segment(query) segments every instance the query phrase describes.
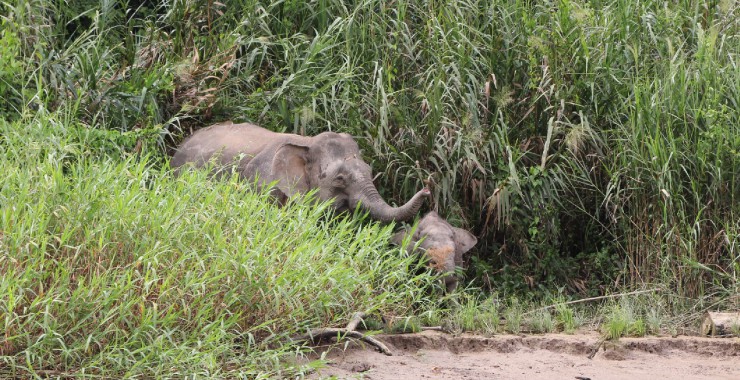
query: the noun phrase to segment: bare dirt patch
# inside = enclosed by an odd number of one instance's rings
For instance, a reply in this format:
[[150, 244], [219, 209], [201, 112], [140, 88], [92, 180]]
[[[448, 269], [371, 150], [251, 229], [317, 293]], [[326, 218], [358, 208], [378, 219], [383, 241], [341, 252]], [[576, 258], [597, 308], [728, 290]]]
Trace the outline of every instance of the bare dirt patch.
[[416, 334], [382, 335], [375, 336], [391, 347], [394, 356], [387, 356], [366, 345], [354, 343], [331, 349], [326, 354], [330, 364], [310, 376], [314, 379], [332, 377], [343, 379], [579, 379], [605, 380], [614, 379], [740, 379], [740, 338], [719, 339], [690, 337], [676, 337], [623, 338], [617, 343], [605, 343], [592, 359], [587, 358], [599, 341], [599, 336], [593, 333], [572, 335], [554, 334], [533, 336], [503, 335], [488, 337], [465, 334], [455, 336], [435, 331], [428, 331]]

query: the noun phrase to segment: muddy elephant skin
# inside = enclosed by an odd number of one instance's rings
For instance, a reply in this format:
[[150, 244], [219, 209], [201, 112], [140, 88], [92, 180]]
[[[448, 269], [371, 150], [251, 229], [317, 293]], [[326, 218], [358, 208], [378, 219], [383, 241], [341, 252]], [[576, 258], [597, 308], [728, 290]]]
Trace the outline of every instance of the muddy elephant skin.
[[[463, 254], [471, 249], [477, 242], [477, 238], [468, 231], [452, 226], [435, 212], [431, 211], [422, 218], [413, 234], [408, 241], [406, 248], [411, 253], [417, 243], [421, 241], [417, 248], [425, 253], [430, 261], [430, 265], [440, 272], [448, 274], [443, 278], [448, 293], [454, 291], [458, 284], [459, 280], [455, 274], [455, 267], [461, 267]], [[412, 232], [408, 228], [391, 236], [391, 242], [400, 246]]]

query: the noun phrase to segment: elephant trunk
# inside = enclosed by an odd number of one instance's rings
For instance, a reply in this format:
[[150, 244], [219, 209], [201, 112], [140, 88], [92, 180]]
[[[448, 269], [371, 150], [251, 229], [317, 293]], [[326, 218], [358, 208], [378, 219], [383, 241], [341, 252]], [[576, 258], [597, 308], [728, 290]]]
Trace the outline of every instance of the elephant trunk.
[[423, 202], [426, 197], [430, 196], [430, 191], [426, 188], [419, 191], [404, 205], [397, 207], [393, 207], [387, 204], [381, 197], [372, 182], [368, 180], [367, 182], [359, 192], [359, 196], [353, 200], [351, 207], [355, 207], [359, 201], [361, 208], [369, 212], [371, 217], [382, 222], [403, 221], [413, 218], [417, 213]]
[[456, 273], [455, 251], [453, 247], [443, 247], [445, 248], [429, 249], [427, 250], [427, 254], [432, 262], [432, 265], [441, 273], [446, 275], [442, 279], [446, 287], [447, 293], [452, 293], [456, 288], [458, 284], [458, 279]]
[[443, 278], [446, 288], [448, 294], [453, 292], [456, 288], [458, 284], [458, 279], [455, 270], [456, 267], [453, 259], [451, 264], [446, 265], [446, 272], [449, 274]]
[[446, 287], [447, 294], [449, 294], [453, 293], [455, 289], [456, 289], [458, 284], [458, 280], [456, 276], [454, 275], [449, 275], [444, 278], [444, 280]]

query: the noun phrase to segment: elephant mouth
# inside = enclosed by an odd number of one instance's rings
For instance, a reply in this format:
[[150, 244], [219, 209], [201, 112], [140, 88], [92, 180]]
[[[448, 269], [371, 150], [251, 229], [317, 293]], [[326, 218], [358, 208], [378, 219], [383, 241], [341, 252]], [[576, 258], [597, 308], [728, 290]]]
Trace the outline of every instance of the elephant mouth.
[[332, 207], [338, 212], [342, 212], [347, 211], [350, 209], [348, 200], [344, 199], [336, 199], [335, 197], [332, 201]]

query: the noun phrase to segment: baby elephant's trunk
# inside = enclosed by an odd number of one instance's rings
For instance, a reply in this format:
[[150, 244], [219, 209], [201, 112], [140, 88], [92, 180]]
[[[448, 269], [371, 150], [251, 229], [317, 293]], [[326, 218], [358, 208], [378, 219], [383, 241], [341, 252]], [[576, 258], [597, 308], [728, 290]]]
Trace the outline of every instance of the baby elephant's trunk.
[[456, 288], [458, 284], [458, 280], [456, 275], [449, 275], [444, 278], [447, 293], [449, 294], [455, 291]]

